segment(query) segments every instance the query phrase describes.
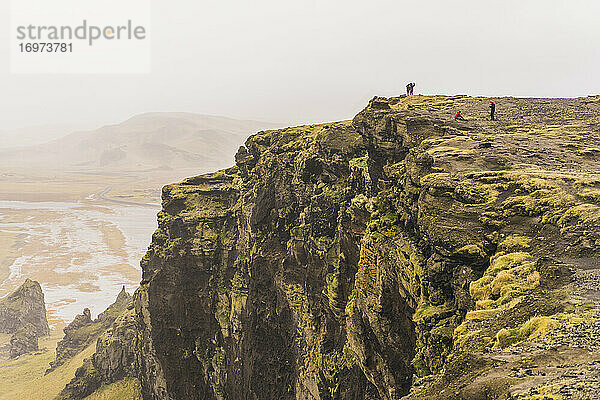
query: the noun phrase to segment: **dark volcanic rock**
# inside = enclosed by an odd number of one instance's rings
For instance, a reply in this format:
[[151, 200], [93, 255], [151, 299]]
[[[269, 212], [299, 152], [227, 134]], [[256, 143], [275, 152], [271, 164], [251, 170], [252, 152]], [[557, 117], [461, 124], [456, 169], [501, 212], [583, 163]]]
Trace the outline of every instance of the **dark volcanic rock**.
[[41, 287], [38, 282], [27, 279], [15, 292], [0, 300], [0, 333], [5, 333], [12, 334], [29, 324], [33, 325], [36, 336], [45, 336], [49, 335], [49, 328], [46, 315], [44, 296]]
[[348, 121], [320, 126], [309, 126], [262, 133], [252, 137], [238, 154], [239, 166], [231, 169], [186, 180], [182, 184], [166, 186], [163, 191], [163, 210], [159, 215], [159, 227], [149, 251], [143, 260], [143, 283], [137, 294], [147, 296], [149, 303], [142, 309], [151, 317], [145, 326], [153, 340], [153, 356], [162, 367], [164, 384], [160, 386], [143, 384], [145, 398], [164, 398], [165, 394], [175, 399], [271, 398], [310, 398], [320, 393], [347, 398], [371, 398], [377, 393], [354, 359], [346, 339], [344, 319], [345, 298], [350, 294], [358, 256], [358, 230], [345, 212], [354, 193], [346, 189], [353, 185], [361, 191], [365, 170], [360, 158], [367, 154], [362, 139]]
[[[600, 287], [600, 148], [600, 103], [595, 99], [495, 99], [499, 121], [488, 121], [487, 98], [410, 96], [390, 99], [376, 98], [351, 121], [262, 132], [249, 138], [236, 157], [236, 167], [165, 186], [158, 228], [143, 261], [143, 280], [134, 297], [135, 310], [98, 341], [99, 352], [78, 372], [68, 395], [79, 399], [101, 384], [128, 375], [138, 376], [145, 400], [179, 399], [493, 399], [551, 397], [596, 398], [600, 361]], [[459, 108], [468, 121], [451, 119]]]
[[90, 358], [85, 360], [83, 366], [78, 369], [75, 377], [60, 394], [59, 399], [82, 399], [91, 394], [103, 384], [110, 384], [126, 378], [137, 378], [140, 373], [140, 357], [138, 337], [140, 330], [135, 310], [131, 308], [118, 317], [109, 329], [100, 336], [97, 341], [95, 354]]
[[63, 364], [98, 339], [98, 337], [108, 329], [113, 323], [132, 303], [132, 296], [126, 293], [124, 286], [116, 299], [105, 311], [100, 314], [96, 320], [92, 320], [90, 310], [86, 308], [81, 315], [77, 315], [74, 319], [64, 330], [65, 335], [63, 339], [58, 342], [56, 350], [56, 359], [50, 363], [50, 368], [45, 372], [48, 373]]
[[14, 333], [10, 340], [10, 358], [14, 359], [22, 355], [38, 350], [38, 339], [37, 334], [36, 327], [31, 324], [27, 324], [27, 325], [21, 328]]

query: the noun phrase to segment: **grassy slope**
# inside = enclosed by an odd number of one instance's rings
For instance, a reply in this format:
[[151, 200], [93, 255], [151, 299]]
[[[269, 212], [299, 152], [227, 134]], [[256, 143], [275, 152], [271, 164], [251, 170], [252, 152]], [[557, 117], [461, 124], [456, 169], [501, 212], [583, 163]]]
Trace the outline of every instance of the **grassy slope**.
[[50, 361], [54, 359], [56, 344], [63, 336], [62, 329], [57, 329], [52, 332], [50, 337], [40, 339], [39, 345], [42, 351], [36, 354], [22, 356], [16, 360], [0, 360], [0, 400], [28, 399], [43, 400], [54, 398], [74, 376], [76, 369], [81, 366], [84, 359], [91, 356], [95, 350], [95, 342], [68, 362], [48, 375], [44, 375]]
[[110, 385], [104, 386], [99, 389], [94, 393], [86, 398], [86, 400], [141, 400], [141, 386], [139, 380], [134, 378], [126, 379], [114, 383]]

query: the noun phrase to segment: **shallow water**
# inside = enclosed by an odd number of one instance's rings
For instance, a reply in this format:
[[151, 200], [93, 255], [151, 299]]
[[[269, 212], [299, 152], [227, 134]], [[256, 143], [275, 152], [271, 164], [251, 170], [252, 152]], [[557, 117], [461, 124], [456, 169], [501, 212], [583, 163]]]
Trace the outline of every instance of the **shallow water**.
[[[94, 317], [112, 303], [123, 285], [131, 293], [138, 285], [141, 274], [139, 262], [151, 240], [151, 236], [157, 226], [156, 215], [158, 208], [122, 205], [110, 205], [91, 202], [72, 203], [42, 202], [0, 201], [0, 231], [9, 232], [19, 238], [15, 247], [19, 255], [9, 267], [10, 275], [0, 285], [0, 297], [5, 296], [21, 284], [28, 277], [38, 280], [42, 286], [49, 315], [69, 322], [87, 306]], [[119, 231], [124, 238], [124, 244], [120, 238]]]

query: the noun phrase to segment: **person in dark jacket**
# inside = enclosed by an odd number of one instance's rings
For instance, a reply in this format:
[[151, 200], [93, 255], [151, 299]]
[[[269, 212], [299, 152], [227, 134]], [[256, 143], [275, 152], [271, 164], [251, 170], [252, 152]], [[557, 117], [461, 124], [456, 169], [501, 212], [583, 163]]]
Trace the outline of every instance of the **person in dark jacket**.
[[412, 95], [413, 95], [414, 91], [414, 88], [416, 84], [414, 82], [406, 85], [407, 95], [407, 96]]
[[493, 122], [495, 119], [495, 102], [491, 100], [490, 101], [490, 117]]
[[454, 119], [457, 120], [464, 120], [466, 119], [462, 116], [461, 111], [458, 111], [455, 116]]

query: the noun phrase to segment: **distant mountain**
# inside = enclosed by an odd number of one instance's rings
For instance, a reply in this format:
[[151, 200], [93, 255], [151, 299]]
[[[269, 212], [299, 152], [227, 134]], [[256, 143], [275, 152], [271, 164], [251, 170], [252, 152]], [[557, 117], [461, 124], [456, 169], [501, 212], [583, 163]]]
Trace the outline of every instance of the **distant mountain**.
[[5, 130], [0, 132], [0, 149], [14, 148], [41, 144], [64, 136], [72, 132], [86, 130], [93, 128], [94, 126], [90, 125], [62, 124], [54, 124], [50, 125], [45, 125], [33, 126], [12, 130]]
[[44, 144], [13, 149], [0, 150], [0, 167], [16, 168], [21, 167], [65, 170], [114, 171], [136, 171], [156, 169], [174, 169], [203, 166], [202, 168], [220, 168], [229, 165], [236, 150], [245, 141], [246, 137], [258, 131], [276, 127], [270, 123], [188, 113], [148, 113], [136, 116], [120, 124], [106, 126], [92, 131], [76, 132]]

